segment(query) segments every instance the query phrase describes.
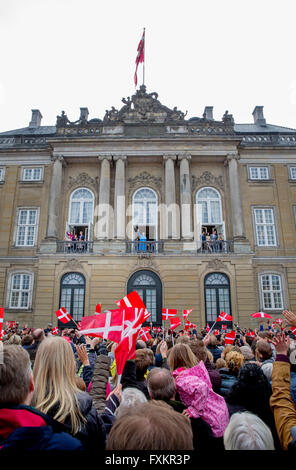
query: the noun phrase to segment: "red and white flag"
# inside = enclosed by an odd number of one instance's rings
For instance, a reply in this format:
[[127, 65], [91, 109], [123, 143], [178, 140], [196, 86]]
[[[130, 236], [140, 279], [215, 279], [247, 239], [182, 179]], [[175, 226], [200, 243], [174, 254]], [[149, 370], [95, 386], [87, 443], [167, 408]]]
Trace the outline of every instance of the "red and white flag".
[[176, 328], [181, 325], [181, 321], [179, 317], [172, 317], [174, 318], [170, 318], [170, 329], [173, 330]]
[[190, 313], [191, 313], [193, 309], [184, 309], [183, 312], [183, 319], [187, 318]]
[[208, 332], [210, 331], [210, 327], [209, 324], [207, 324], [206, 329], [207, 333]]
[[4, 313], [4, 309], [2, 306], [0, 309], [0, 339], [2, 339], [2, 333], [3, 325]]
[[291, 332], [295, 335], [296, 335], [296, 328], [291, 328]]
[[218, 317], [216, 321], [218, 322], [219, 321], [232, 321], [232, 316], [222, 311]]
[[75, 324], [77, 325], [77, 329], [80, 330], [81, 328], [81, 321], [79, 321]]
[[81, 334], [89, 336], [100, 337], [104, 339], [108, 339], [118, 343], [120, 342], [124, 326], [124, 311], [120, 309], [116, 310], [111, 310], [103, 313], [99, 315], [95, 315], [86, 317], [82, 317], [81, 322]]
[[214, 329], [214, 335], [219, 335], [220, 334], [220, 330], [216, 329], [215, 331]]
[[233, 344], [235, 339], [236, 333], [235, 331], [230, 331], [232, 332], [226, 333], [225, 340], [225, 344]]
[[163, 308], [162, 311], [162, 320], [167, 320], [177, 315], [177, 309], [169, 309]]
[[114, 302], [122, 309], [131, 308], [144, 309], [144, 321], [147, 321], [151, 314], [146, 309], [146, 307], [143, 301], [137, 291], [132, 291], [132, 292], [120, 300]]
[[59, 329], [56, 327], [52, 329], [52, 335], [58, 335], [59, 333]]
[[256, 312], [250, 315], [254, 318], [267, 318], [272, 319], [272, 315], [271, 317], [270, 315], [263, 312]]
[[135, 355], [135, 351], [136, 343], [141, 326], [144, 321], [144, 315], [145, 309], [140, 309], [139, 315], [135, 312], [133, 308], [129, 308], [125, 310], [124, 326], [124, 330], [122, 333], [121, 340], [115, 350], [116, 369], [118, 376], [121, 376], [126, 360], [130, 359], [134, 359]]
[[139, 63], [143, 63], [144, 62], [144, 58], [145, 40], [145, 29], [144, 29], [142, 37], [138, 45], [137, 51], [137, 55], [135, 63], [136, 63], [136, 68], [134, 76], [134, 81], [136, 87], [137, 85], [137, 71]]
[[62, 307], [57, 311], [55, 312], [58, 319], [63, 323], [67, 323], [72, 320], [72, 318], [70, 314], [69, 314], [65, 308], [66, 307]]
[[275, 321], [277, 325], [278, 324], [281, 325], [283, 321], [281, 318], [277, 318]]
[[95, 315], [97, 315], [101, 313], [101, 304], [97, 304], [95, 310]]
[[255, 332], [253, 331], [249, 332], [247, 332], [246, 336], [253, 338], [255, 338]]
[[191, 328], [196, 328], [196, 325], [190, 322], [189, 321], [187, 318], [185, 325], [185, 330], [187, 330]]
[[147, 341], [151, 339], [150, 330], [150, 328], [148, 327], [144, 327], [139, 330], [139, 334], [142, 340], [146, 342]]
[[222, 330], [226, 330], [227, 329], [227, 325], [222, 325], [221, 329], [222, 327]]

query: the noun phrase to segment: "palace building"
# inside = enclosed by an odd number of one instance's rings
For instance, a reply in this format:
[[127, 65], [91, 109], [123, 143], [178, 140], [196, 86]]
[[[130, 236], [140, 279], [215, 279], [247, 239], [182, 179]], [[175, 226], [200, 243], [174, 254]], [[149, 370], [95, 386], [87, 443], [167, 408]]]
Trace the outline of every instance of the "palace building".
[[264, 311], [277, 318], [283, 309], [296, 310], [296, 130], [266, 123], [262, 106], [255, 106], [252, 123], [237, 124], [227, 110], [221, 119], [214, 119], [213, 107], [207, 106], [202, 117], [189, 117], [175, 107], [169, 109], [159, 101], [157, 93], [148, 93], [143, 84], [132, 97], [122, 99], [123, 106], [118, 110], [113, 107], [101, 118], [89, 119], [87, 108], [80, 108], [80, 118], [71, 123], [63, 110], [53, 126], [42, 126], [42, 113], [34, 108], [28, 127], [0, 133], [0, 304], [5, 307], [5, 321], [14, 320], [33, 327], [45, 327], [49, 321], [56, 324], [55, 311], [64, 305], [76, 321], [94, 312], [97, 303], [102, 303], [102, 310], [116, 307], [115, 301], [134, 290], [138, 291], [152, 315], [153, 324], [161, 324], [161, 308], [177, 308], [181, 318], [183, 309], [192, 308], [191, 321], [202, 327], [213, 322], [222, 311], [232, 315], [233, 321], [243, 327], [256, 327], [258, 322], [249, 315], [257, 311]]

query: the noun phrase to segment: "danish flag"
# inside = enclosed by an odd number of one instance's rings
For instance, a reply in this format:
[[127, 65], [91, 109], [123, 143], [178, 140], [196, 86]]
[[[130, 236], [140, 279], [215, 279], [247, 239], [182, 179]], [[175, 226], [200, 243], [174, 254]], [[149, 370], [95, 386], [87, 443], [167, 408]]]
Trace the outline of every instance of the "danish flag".
[[151, 339], [150, 330], [150, 328], [148, 327], [139, 329], [139, 335], [140, 335], [142, 340], [147, 341]]
[[232, 321], [232, 316], [222, 311], [216, 321], [218, 322], [219, 321]]
[[163, 308], [162, 311], [162, 320], [167, 320], [177, 315], [177, 309], [167, 309]]
[[296, 328], [291, 328], [291, 332], [295, 335], [296, 335]]
[[4, 313], [4, 309], [2, 306], [0, 309], [0, 338], [2, 338], [2, 333], [3, 323]]
[[222, 330], [226, 330], [227, 329], [227, 325], [222, 325]]
[[170, 326], [171, 330], [172, 330], [181, 325], [181, 321], [179, 317], [174, 317], [176, 318], [170, 318]]
[[206, 327], [206, 331], [209, 332], [210, 331], [210, 327], [208, 323], [207, 323]]
[[230, 331], [232, 332], [227, 333], [225, 337], [225, 344], [233, 344], [235, 339], [236, 334], [235, 331]]
[[252, 330], [251, 332], [247, 332], [246, 336], [250, 337], [255, 338], [255, 334]]
[[196, 328], [196, 325], [188, 321], [188, 318], [185, 325], [185, 330], [187, 330], [191, 328]]
[[115, 302], [119, 307], [123, 309], [130, 308], [144, 309], [144, 321], [147, 321], [151, 314], [146, 309], [146, 307], [143, 301], [137, 291], [134, 291], [129, 294], [120, 300]]
[[277, 318], [275, 321], [276, 323], [281, 325], [283, 321], [281, 318]]
[[97, 304], [95, 310], [95, 315], [97, 315], [101, 313], [101, 304]]
[[214, 335], [219, 335], [220, 333], [221, 332], [217, 329], [215, 330], [214, 331]]
[[63, 323], [67, 323], [72, 320], [72, 318], [70, 314], [69, 314], [65, 308], [66, 307], [62, 307], [57, 311], [55, 312], [57, 316], [58, 319]]
[[52, 329], [52, 334], [54, 335], [58, 335], [59, 333], [59, 329], [56, 327]]
[[183, 310], [183, 319], [187, 318], [187, 316], [191, 313], [193, 309], [188, 309], [186, 310], [187, 309]]
[[109, 339], [119, 344], [124, 325], [124, 311], [120, 309], [117, 310], [113, 310], [107, 311], [99, 315], [95, 315], [82, 318], [81, 323], [81, 333], [85, 335], [98, 337], [102, 337], [104, 339]]
[[144, 315], [145, 309], [140, 309], [139, 315], [135, 312], [133, 308], [127, 308], [125, 312], [124, 324], [125, 328], [121, 336], [121, 340], [115, 350], [116, 369], [117, 369], [118, 376], [121, 376], [125, 363], [127, 359], [134, 359], [135, 355], [135, 351], [136, 343], [141, 326], [144, 321]]

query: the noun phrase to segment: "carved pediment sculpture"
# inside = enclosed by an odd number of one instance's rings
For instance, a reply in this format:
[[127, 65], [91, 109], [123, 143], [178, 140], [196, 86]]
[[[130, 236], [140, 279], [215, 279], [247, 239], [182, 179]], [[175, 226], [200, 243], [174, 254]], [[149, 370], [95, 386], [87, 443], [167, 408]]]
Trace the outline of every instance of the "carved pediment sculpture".
[[216, 177], [210, 172], [208, 171], [204, 171], [199, 178], [194, 175], [192, 177], [192, 189], [193, 191], [197, 188], [203, 185], [212, 185], [220, 187], [223, 191], [224, 187], [223, 178], [222, 176]]
[[68, 185], [68, 189], [70, 189], [75, 186], [91, 186], [95, 188], [97, 188], [98, 182], [98, 177], [93, 178], [88, 175], [87, 173], [83, 172], [84, 173], [80, 173], [77, 177], [69, 177]]
[[128, 178], [129, 190], [129, 194], [135, 189], [142, 186], [150, 186], [155, 188], [159, 190], [161, 190], [162, 184], [162, 179], [163, 178], [154, 176], [145, 171], [144, 171], [134, 177], [132, 177]]
[[116, 110], [113, 106], [111, 110], [107, 110], [104, 119], [104, 124], [114, 123], [114, 121], [126, 123], [139, 123], [148, 122], [153, 123], [176, 122], [183, 122], [187, 113], [180, 112], [175, 106], [172, 110], [161, 104], [158, 98], [158, 94], [154, 92], [147, 94], [145, 85], [142, 85], [130, 99], [130, 97], [121, 99], [124, 105], [120, 110]]

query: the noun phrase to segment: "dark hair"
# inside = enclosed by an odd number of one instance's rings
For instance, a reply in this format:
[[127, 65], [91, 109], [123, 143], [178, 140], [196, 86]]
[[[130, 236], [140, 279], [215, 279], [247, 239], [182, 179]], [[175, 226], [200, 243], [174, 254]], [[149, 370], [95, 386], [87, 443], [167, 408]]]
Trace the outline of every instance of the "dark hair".
[[242, 366], [239, 372], [237, 381], [231, 388], [227, 398], [227, 402], [234, 405], [234, 404], [242, 406], [246, 408], [246, 410], [258, 415], [267, 425], [273, 424], [273, 416], [269, 405], [269, 401], [272, 393], [272, 388], [267, 378], [260, 367], [255, 363], [247, 363]]

